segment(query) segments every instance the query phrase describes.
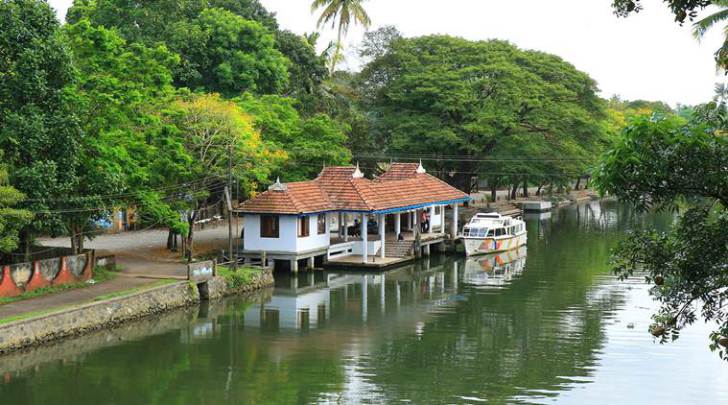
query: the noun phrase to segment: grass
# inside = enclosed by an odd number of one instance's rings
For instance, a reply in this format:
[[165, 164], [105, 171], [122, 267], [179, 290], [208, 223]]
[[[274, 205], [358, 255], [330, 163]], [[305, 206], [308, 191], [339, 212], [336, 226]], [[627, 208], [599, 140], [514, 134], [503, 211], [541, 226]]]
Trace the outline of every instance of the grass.
[[254, 275], [261, 271], [260, 269], [247, 266], [238, 267], [234, 272], [229, 266], [217, 265], [217, 275], [223, 277], [226, 281], [228, 288], [235, 289], [248, 285], [252, 280]]
[[25, 313], [4, 318], [0, 319], [0, 325], [6, 324], [12, 322], [26, 319], [43, 316], [63, 309], [69, 306], [60, 306], [62, 307], [57, 307], [41, 310], [30, 312]]
[[[85, 282], [78, 282], [55, 286], [49, 286], [26, 292], [14, 297], [0, 297], [0, 305], [6, 304], [57, 293], [69, 290], [88, 287], [88, 286], [93, 285]], [[118, 274], [104, 267], [98, 267], [94, 269], [93, 280], [97, 283], [104, 282], [115, 278]]]
[[142, 286], [114, 292], [106, 294], [100, 295], [94, 298], [94, 301], [103, 301], [126, 296], [131, 295], [138, 292], [150, 289], [161, 286], [175, 283], [180, 281], [173, 279], [163, 279], [147, 285]]

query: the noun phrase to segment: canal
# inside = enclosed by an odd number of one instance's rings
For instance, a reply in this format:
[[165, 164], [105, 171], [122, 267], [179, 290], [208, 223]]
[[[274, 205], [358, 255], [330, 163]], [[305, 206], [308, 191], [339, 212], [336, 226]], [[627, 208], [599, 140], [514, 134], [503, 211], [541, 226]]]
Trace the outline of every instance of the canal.
[[670, 214], [640, 216], [626, 206], [609, 201], [567, 207], [540, 217], [528, 218], [528, 248], [502, 256], [468, 260], [455, 256], [434, 256], [404, 267], [378, 274], [303, 272], [294, 278], [277, 274], [276, 288], [243, 298], [237, 297], [170, 313], [119, 328], [0, 358], [0, 404], [70, 404], [365, 403], [587, 403], [728, 403], [728, 366], [708, 349], [709, 325], [699, 323], [685, 330], [678, 342], [659, 346], [647, 332], [652, 304], [641, 277], [619, 282], [608, 272], [609, 251], [628, 229], [647, 224], [665, 228], [671, 221]]

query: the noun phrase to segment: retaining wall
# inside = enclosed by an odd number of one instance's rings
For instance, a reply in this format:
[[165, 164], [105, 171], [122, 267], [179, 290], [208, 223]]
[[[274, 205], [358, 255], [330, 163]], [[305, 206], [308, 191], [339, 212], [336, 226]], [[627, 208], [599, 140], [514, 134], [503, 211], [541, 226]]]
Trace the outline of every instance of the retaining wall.
[[54, 286], [85, 281], [92, 277], [95, 260], [93, 250], [77, 255], [65, 256], [9, 265], [2, 266], [0, 273], [0, 297], [12, 297], [30, 291], [45, 287]]
[[[50, 314], [0, 325], [0, 353], [5, 353], [27, 347], [40, 345], [63, 338], [82, 335], [97, 330], [114, 327], [124, 323], [176, 308], [192, 305], [200, 301], [199, 290], [194, 283], [185, 281], [153, 288], [129, 295], [99, 302], [90, 303], [66, 309]], [[209, 299], [217, 299], [225, 296], [267, 287], [273, 284], [272, 269], [265, 269], [248, 284], [238, 289], [229, 289], [223, 277], [216, 277], [208, 282]]]

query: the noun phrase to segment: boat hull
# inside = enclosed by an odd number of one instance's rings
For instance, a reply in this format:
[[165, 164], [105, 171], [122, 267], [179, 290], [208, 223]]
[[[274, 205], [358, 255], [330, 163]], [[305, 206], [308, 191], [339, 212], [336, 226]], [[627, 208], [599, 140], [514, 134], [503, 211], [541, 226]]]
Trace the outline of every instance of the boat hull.
[[527, 234], [525, 231], [524, 233], [517, 235], [501, 238], [464, 238], [463, 243], [465, 248], [466, 256], [470, 256], [488, 254], [502, 252], [518, 248], [525, 245], [527, 241]]

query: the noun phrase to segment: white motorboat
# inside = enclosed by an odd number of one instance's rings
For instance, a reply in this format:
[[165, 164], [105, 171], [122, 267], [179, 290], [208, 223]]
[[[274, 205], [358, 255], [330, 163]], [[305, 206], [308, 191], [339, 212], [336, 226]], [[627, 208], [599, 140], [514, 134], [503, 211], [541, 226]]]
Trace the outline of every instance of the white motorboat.
[[467, 256], [483, 254], [497, 253], [519, 248], [527, 243], [527, 232], [524, 220], [501, 215], [497, 213], [478, 213], [464, 226], [461, 235]]

